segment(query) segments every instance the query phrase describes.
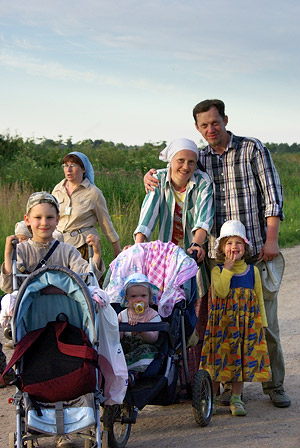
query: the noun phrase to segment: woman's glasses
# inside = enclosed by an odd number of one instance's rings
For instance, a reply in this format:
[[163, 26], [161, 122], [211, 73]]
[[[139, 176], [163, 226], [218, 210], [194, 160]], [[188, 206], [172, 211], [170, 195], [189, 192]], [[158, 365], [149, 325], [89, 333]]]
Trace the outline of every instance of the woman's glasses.
[[71, 168], [71, 169], [79, 167], [79, 165], [75, 163], [68, 164], [64, 163], [60, 166], [64, 169], [67, 168]]

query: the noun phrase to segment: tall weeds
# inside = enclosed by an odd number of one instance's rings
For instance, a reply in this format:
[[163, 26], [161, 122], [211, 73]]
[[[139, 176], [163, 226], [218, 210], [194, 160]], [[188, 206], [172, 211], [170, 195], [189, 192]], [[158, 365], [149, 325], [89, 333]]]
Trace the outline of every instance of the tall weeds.
[[3, 185], [0, 189], [0, 227], [1, 231], [0, 240], [0, 255], [1, 261], [3, 257], [6, 236], [14, 233], [15, 223], [23, 219], [25, 211], [26, 204], [29, 196], [32, 192], [32, 187], [27, 184], [23, 184], [22, 188], [17, 182], [12, 185]]

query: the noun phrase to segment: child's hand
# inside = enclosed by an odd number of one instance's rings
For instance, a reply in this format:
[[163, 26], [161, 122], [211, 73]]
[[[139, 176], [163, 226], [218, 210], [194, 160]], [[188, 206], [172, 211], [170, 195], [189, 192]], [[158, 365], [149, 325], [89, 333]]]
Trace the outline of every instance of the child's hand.
[[18, 239], [16, 235], [9, 235], [11, 236], [7, 236], [5, 246], [5, 255], [9, 255], [11, 256], [13, 252], [14, 248], [13, 244], [12, 243], [13, 240], [17, 240], [18, 242]]
[[13, 240], [18, 240], [16, 236], [17, 235], [11, 235], [6, 238], [6, 240], [4, 254], [4, 260], [3, 273], [6, 274], [11, 274], [12, 270], [12, 256], [14, 249], [14, 247], [12, 243]]
[[138, 319], [133, 316], [130, 316], [128, 320], [128, 323], [131, 325], [137, 325], [138, 323]]
[[226, 251], [225, 252], [225, 257], [224, 268], [230, 271], [233, 269], [234, 263], [236, 261], [237, 257], [237, 255], [232, 253], [230, 249]]
[[101, 249], [100, 240], [98, 236], [92, 234], [88, 234], [86, 238], [86, 243], [91, 246], [93, 247], [94, 254], [96, 254], [99, 256], [101, 256]]

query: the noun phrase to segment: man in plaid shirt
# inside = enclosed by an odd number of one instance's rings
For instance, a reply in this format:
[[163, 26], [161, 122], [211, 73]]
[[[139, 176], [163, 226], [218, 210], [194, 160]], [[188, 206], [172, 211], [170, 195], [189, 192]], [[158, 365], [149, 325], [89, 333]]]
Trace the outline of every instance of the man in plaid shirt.
[[[278, 235], [280, 222], [283, 218], [283, 199], [282, 188], [279, 177], [268, 149], [256, 138], [238, 137], [225, 129], [229, 119], [225, 113], [225, 104], [220, 100], [214, 99], [202, 101], [194, 107], [193, 112], [196, 128], [209, 145], [200, 150], [199, 162], [213, 180], [215, 213], [214, 222], [208, 242], [208, 256], [211, 269], [216, 263], [215, 239], [219, 236], [221, 226], [225, 221], [234, 219], [239, 220], [245, 225], [248, 238], [253, 247], [252, 258], [246, 262], [258, 263], [257, 267], [261, 270], [263, 265], [259, 260], [266, 262], [274, 260], [279, 256]], [[264, 287], [264, 300], [268, 323], [266, 334], [272, 372], [272, 381], [263, 384], [264, 393], [269, 395], [275, 407], [288, 407], [291, 403], [289, 396], [285, 393], [283, 385], [285, 372], [284, 361], [280, 340], [277, 310], [277, 301], [278, 291], [265, 293]], [[154, 187], [156, 183], [155, 179], [147, 173], [145, 177], [145, 189]], [[222, 403], [229, 401], [228, 393]], [[150, 169], [150, 174], [156, 171]], [[264, 286], [264, 276], [261, 281]]]

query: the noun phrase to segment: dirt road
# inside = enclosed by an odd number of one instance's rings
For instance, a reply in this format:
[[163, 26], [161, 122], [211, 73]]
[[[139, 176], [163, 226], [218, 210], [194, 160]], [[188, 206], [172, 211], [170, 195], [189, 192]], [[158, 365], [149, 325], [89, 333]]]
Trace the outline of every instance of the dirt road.
[[[282, 346], [285, 355], [286, 371], [285, 387], [292, 399], [292, 406], [283, 410], [274, 407], [267, 396], [263, 396], [261, 384], [245, 384], [244, 397], [248, 413], [247, 417], [231, 417], [228, 408], [218, 408], [218, 415], [213, 417], [209, 427], [201, 428], [195, 423], [192, 413], [191, 402], [186, 402], [167, 407], [153, 406], [148, 406], [140, 412], [136, 425], [132, 426], [132, 431], [127, 448], [181, 448], [187, 446], [191, 447], [228, 448], [236, 447], [269, 448], [300, 448], [300, 271], [299, 267], [300, 253], [300, 245], [294, 248], [282, 250], [286, 261], [286, 267], [279, 297], [279, 315]], [[8, 434], [15, 430], [15, 407], [7, 404], [7, 399], [15, 392], [13, 388], [0, 389], [0, 448], [8, 448]], [[76, 439], [75, 443], [78, 448], [83, 446], [83, 442]], [[44, 442], [40, 447], [54, 447], [48, 442]], [[7, 356], [11, 356], [11, 351], [6, 351]], [[1, 342], [3, 340], [1, 331]]]

